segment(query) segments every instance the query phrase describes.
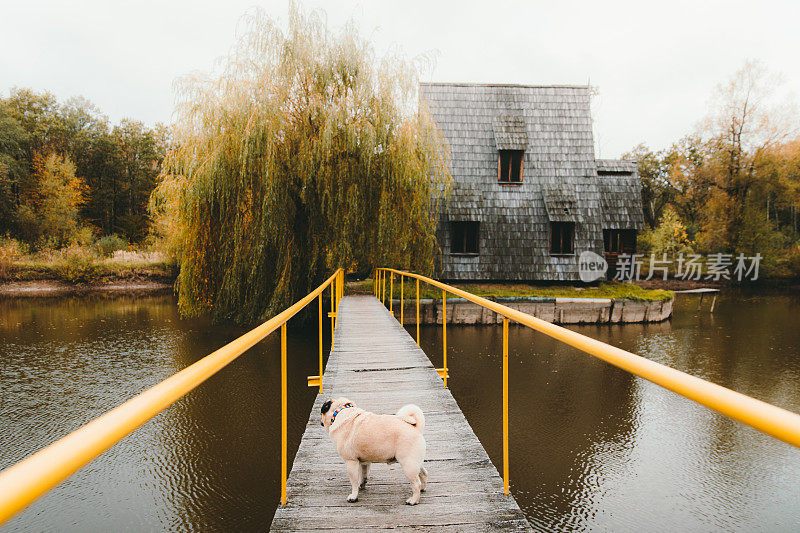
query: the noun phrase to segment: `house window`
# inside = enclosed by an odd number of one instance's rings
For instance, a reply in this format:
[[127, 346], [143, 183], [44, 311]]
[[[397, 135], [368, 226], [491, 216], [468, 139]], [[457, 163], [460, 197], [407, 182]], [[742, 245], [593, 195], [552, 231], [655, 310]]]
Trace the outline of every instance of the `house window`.
[[478, 254], [479, 232], [479, 222], [465, 221], [459, 222], [451, 222], [451, 253], [458, 254]]
[[498, 171], [499, 173], [498, 178], [500, 183], [506, 183], [513, 184], [522, 182], [523, 158], [524, 150], [499, 150]]
[[603, 229], [604, 247], [606, 253], [617, 254], [624, 253], [631, 254], [636, 252], [636, 230], [626, 229]]
[[569, 255], [574, 253], [574, 238], [575, 222], [551, 222], [550, 243], [550, 255]]

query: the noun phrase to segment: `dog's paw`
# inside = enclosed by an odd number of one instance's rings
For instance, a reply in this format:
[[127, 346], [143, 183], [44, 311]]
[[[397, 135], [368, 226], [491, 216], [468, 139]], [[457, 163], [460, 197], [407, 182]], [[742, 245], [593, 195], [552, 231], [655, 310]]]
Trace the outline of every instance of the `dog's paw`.
[[346, 501], [349, 503], [354, 503], [358, 501], [358, 497], [352, 498], [354, 497], [348, 497]]
[[411, 506], [419, 504], [417, 503], [419, 502], [414, 502], [411, 500], [406, 500], [405, 504]]

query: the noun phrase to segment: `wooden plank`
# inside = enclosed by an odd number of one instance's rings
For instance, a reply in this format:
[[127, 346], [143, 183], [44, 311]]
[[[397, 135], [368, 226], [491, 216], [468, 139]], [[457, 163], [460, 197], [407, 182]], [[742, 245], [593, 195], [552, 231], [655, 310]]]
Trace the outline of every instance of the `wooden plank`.
[[717, 293], [721, 290], [717, 288], [695, 288], [697, 289], [680, 290], [676, 290], [672, 292], [679, 294], [696, 294], [713, 293]]
[[[275, 531], [315, 531], [324, 530], [357, 531], [392, 528], [420, 531], [531, 531], [530, 526], [512, 496], [504, 495], [502, 480], [449, 391], [445, 389], [431, 362], [397, 321], [375, 298], [368, 296], [349, 296], [342, 299], [338, 312], [334, 349], [330, 355], [324, 375], [324, 393], [317, 397], [287, 483], [288, 504], [278, 508], [270, 528]], [[345, 395], [363, 409], [380, 413], [392, 413], [405, 404], [416, 403], [425, 412], [426, 420], [428, 487], [417, 506], [405, 506], [404, 501], [410, 494], [410, 487], [398, 465], [372, 465], [369, 482], [355, 503], [345, 502], [350, 486], [344, 465], [327, 433], [320, 425], [319, 409], [326, 399]]]

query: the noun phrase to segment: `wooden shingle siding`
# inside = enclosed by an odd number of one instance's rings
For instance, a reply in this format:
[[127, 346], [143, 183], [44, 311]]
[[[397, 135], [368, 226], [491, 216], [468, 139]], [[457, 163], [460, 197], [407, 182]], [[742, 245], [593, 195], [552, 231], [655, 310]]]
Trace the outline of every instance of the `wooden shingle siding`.
[[632, 229], [641, 230], [644, 226], [644, 219], [642, 207], [641, 188], [637, 166], [635, 162], [619, 160], [597, 160], [598, 181], [600, 185], [603, 229]]
[[[640, 188], [634, 164], [595, 159], [588, 86], [536, 86], [469, 84], [421, 83], [419, 100], [429, 107], [450, 148], [453, 183], [450, 196], [442, 208], [437, 234], [441, 250], [439, 278], [456, 280], [578, 280], [578, 257], [585, 249], [603, 254], [602, 228], [623, 228], [640, 229], [642, 221]], [[461, 257], [450, 254], [450, 221], [480, 221], [480, 254], [476, 257]], [[554, 257], [549, 254], [550, 220], [575, 222], [575, 255]], [[522, 183], [509, 186], [498, 183], [498, 149], [524, 149]], [[607, 175], [598, 177], [598, 166], [615, 173], [606, 184]]]

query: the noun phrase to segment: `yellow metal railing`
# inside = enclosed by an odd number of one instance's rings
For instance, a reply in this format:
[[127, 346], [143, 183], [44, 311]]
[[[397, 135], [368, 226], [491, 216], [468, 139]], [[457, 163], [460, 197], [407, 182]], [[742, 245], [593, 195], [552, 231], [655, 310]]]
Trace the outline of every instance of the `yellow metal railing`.
[[[380, 281], [374, 284], [375, 296], [385, 303], [385, 295], [382, 290], [387, 274], [392, 281], [395, 276], [406, 277], [417, 279], [417, 286], [420, 280], [442, 290], [443, 300], [443, 369], [437, 369], [447, 388], [446, 294], [450, 293], [491, 310], [503, 316], [503, 464], [504, 491], [507, 495], [509, 490], [508, 461], [508, 322], [512, 321], [538, 331], [635, 375], [648, 380], [720, 413], [794, 446], [800, 447], [800, 415], [753, 398], [580, 334], [479, 296], [421, 275], [393, 269], [381, 268], [376, 270], [374, 277]], [[419, 345], [419, 292], [417, 288], [417, 342]], [[405, 303], [401, 300], [401, 309]]]
[[147, 421], [195, 388], [254, 345], [279, 328], [281, 332], [281, 432], [281, 504], [286, 504], [287, 453], [287, 321], [315, 299], [319, 299], [318, 324], [319, 356], [319, 375], [308, 377], [309, 386], [318, 386], [321, 393], [323, 384], [322, 336], [322, 297], [327, 287], [331, 286], [331, 320], [334, 327], [338, 302], [343, 295], [344, 271], [340, 268], [311, 293], [278, 315], [160, 383], [16, 464], [0, 472], [0, 525]]

